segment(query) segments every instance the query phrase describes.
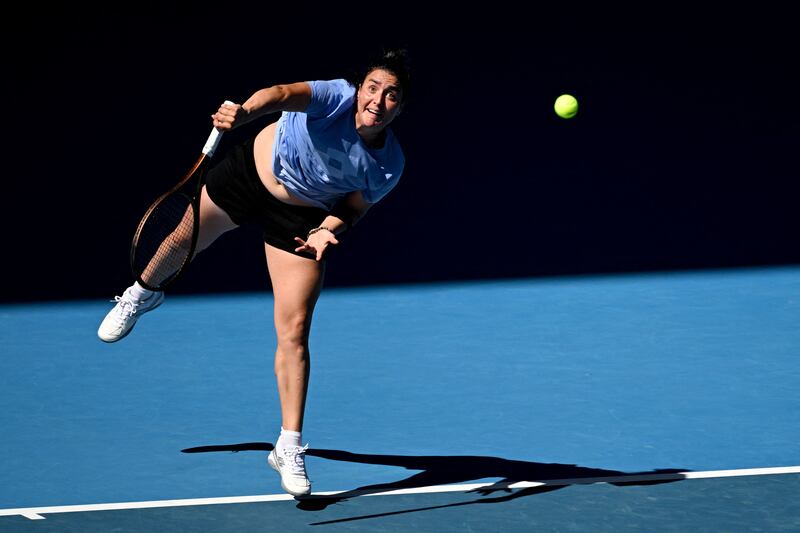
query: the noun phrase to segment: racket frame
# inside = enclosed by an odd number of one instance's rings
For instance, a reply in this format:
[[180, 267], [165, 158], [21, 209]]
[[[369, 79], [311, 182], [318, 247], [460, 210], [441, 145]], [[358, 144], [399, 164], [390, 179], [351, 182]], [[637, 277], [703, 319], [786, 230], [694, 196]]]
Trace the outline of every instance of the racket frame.
[[[193, 258], [197, 243], [199, 232], [199, 214], [200, 194], [205, 180], [205, 176], [208, 170], [209, 162], [220, 142], [222, 137], [222, 131], [214, 127], [203, 148], [200, 156], [191, 168], [176, 185], [156, 199], [149, 207], [141, 218], [136, 230], [131, 244], [129, 261], [133, 276], [140, 285], [149, 290], [162, 291], [179, 277]], [[135, 266], [136, 253], [141, 233], [152, 213], [158, 208], [161, 203], [173, 194], [186, 195], [181, 190], [189, 180], [196, 176], [197, 183], [189, 204], [193, 212], [193, 227], [189, 251], [179, 268], [165, 280], [158, 285], [153, 285], [142, 279], [143, 272], [138, 272]], [[225, 104], [233, 104], [230, 100]]]

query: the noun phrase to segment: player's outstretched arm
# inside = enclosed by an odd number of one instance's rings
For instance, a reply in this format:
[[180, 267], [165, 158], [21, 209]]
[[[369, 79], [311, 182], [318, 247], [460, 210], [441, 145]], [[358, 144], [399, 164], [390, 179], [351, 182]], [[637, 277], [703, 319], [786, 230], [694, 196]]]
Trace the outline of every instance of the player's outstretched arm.
[[267, 114], [285, 111], [292, 111], [303, 112], [308, 108], [312, 94], [310, 85], [306, 82], [299, 82], [290, 84], [280, 84], [258, 90], [242, 104], [222, 104], [216, 113], [212, 115], [214, 126], [221, 130], [231, 130]]

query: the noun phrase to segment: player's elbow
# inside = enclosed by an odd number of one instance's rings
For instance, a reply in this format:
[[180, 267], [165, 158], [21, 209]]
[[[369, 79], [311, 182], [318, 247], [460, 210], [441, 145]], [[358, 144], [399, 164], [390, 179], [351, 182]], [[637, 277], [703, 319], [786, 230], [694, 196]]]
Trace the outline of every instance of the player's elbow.
[[281, 110], [286, 111], [290, 111], [301, 112], [306, 110], [311, 100], [311, 90], [309, 85], [303, 82], [288, 84], [280, 84], [272, 87], [276, 94], [275, 99], [278, 103]]

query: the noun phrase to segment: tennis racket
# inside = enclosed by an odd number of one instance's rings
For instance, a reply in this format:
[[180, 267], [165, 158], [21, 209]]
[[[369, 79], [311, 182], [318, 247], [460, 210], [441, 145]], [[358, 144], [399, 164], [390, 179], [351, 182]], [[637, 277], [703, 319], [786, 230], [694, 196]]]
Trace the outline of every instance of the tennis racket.
[[199, 158], [180, 182], [153, 202], [142, 217], [133, 238], [130, 255], [130, 263], [133, 274], [139, 284], [150, 290], [161, 291], [178, 278], [191, 261], [196, 247], [199, 230], [199, 210], [200, 194], [211, 159], [222, 137], [222, 131], [213, 128]]

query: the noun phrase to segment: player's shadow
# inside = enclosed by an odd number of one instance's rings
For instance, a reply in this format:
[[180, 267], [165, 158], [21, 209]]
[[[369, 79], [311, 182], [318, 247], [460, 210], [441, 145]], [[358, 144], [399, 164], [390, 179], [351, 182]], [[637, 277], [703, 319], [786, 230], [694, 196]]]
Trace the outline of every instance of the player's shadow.
[[[530, 462], [486, 456], [415, 456], [360, 454], [337, 450], [309, 449], [307, 455], [330, 460], [376, 465], [399, 467], [420, 472], [397, 481], [363, 486], [332, 495], [312, 495], [298, 499], [297, 508], [309, 511], [320, 511], [333, 504], [352, 498], [395, 490], [454, 484], [490, 478], [502, 478], [497, 482], [472, 490], [483, 498], [458, 503], [315, 523], [317, 525], [440, 508], [482, 503], [499, 503], [522, 497], [556, 490], [570, 485], [606, 482], [617, 486], [648, 485], [673, 482], [685, 479], [686, 470], [668, 469], [634, 472], [585, 467], [568, 464]], [[258, 451], [271, 451], [274, 445], [267, 443], [245, 443], [241, 444], [206, 446], [184, 449], [183, 453]], [[536, 482], [541, 484], [512, 491], [508, 486], [518, 482]], [[497, 492], [503, 492], [500, 496], [486, 497]]]

